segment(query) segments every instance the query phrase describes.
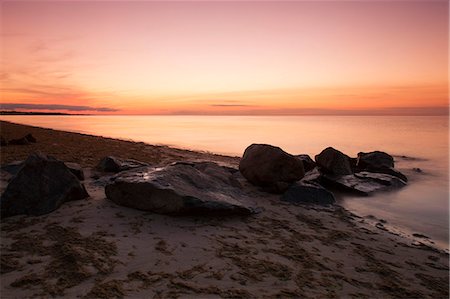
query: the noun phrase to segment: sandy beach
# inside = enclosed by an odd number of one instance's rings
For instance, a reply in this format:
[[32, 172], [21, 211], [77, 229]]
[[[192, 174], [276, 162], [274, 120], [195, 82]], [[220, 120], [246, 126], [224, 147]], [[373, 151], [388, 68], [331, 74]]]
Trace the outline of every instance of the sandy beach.
[[[90, 196], [87, 200], [67, 202], [56, 211], [42, 216], [15, 216], [1, 220], [1, 284], [0, 293], [2, 298], [42, 298], [55, 297], [78, 298], [449, 298], [449, 254], [429, 245], [388, 231], [383, 226], [383, 220], [353, 214], [338, 205], [324, 207], [312, 205], [300, 205], [280, 201], [279, 195], [262, 192], [249, 184], [247, 188], [254, 194], [252, 201], [261, 211], [251, 216], [218, 217], [194, 216], [174, 217], [145, 212], [119, 206], [106, 198], [103, 184], [95, 174], [94, 168], [103, 157], [110, 155], [125, 159], [131, 158], [159, 167], [178, 161], [213, 161], [223, 165], [237, 168], [240, 158], [178, 149], [168, 147], [14, 124], [1, 121], [1, 135], [9, 140], [31, 133], [38, 141], [29, 145], [10, 145], [1, 148], [1, 165], [25, 159], [33, 152], [40, 151], [63, 161], [79, 163], [83, 168], [86, 178], [83, 182]], [[6, 183], [2, 173], [2, 192]]]

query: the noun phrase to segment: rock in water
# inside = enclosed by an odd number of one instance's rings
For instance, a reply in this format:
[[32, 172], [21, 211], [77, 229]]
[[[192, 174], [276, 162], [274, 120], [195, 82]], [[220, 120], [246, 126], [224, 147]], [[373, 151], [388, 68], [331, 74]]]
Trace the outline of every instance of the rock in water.
[[362, 152], [358, 153], [357, 162], [357, 167], [361, 169], [364, 169], [368, 167], [373, 168], [393, 168], [394, 166], [394, 161], [393, 157], [388, 154], [384, 152], [378, 151], [373, 151], [375, 152], [364, 153]]
[[300, 181], [302, 182], [297, 182], [291, 185], [283, 195], [282, 194], [281, 200], [284, 201], [298, 203], [317, 204], [322, 205], [326, 205], [335, 203], [335, 199], [333, 194], [318, 184], [313, 183], [309, 182], [304, 182]]
[[350, 157], [339, 151], [331, 147], [327, 147], [329, 148], [324, 149], [320, 154], [315, 156], [316, 162], [321, 172], [327, 173], [335, 175], [347, 175], [353, 173], [350, 162]]
[[263, 187], [271, 192], [276, 192], [276, 193], [285, 191], [292, 183], [301, 179], [305, 173], [302, 161], [296, 157], [285, 152], [278, 147], [265, 144], [251, 144], [245, 151], [239, 165], [239, 169], [243, 176], [252, 184]]
[[98, 170], [105, 172], [112, 172], [116, 173], [127, 170], [131, 169], [145, 166], [149, 166], [147, 163], [135, 160], [129, 159], [124, 160], [116, 157], [111, 156], [107, 156], [102, 159], [99, 163], [97, 167]]
[[246, 196], [235, 181], [232, 173], [238, 171], [209, 162], [196, 162], [184, 163], [177, 163], [161, 168], [144, 167], [123, 172], [115, 176], [112, 183], [106, 186], [105, 191], [107, 198], [120, 205], [147, 211], [163, 214], [177, 215], [200, 214], [208, 215], [213, 214], [240, 214], [247, 215], [256, 211], [241, 201]]
[[49, 213], [55, 210], [65, 202], [75, 200], [83, 199], [89, 196], [85, 188], [66, 166], [63, 162], [51, 157], [38, 153], [31, 154], [20, 168], [17, 173], [11, 180], [0, 199], [1, 217], [7, 217], [21, 214], [34, 215], [40, 215]]
[[358, 171], [363, 171], [388, 174], [399, 178], [406, 182], [408, 181], [407, 177], [402, 173], [394, 169], [394, 161], [393, 157], [388, 154], [384, 152], [378, 151], [367, 153], [361, 153], [363, 152], [358, 153], [357, 163], [357, 167]]
[[379, 191], [385, 191], [402, 187], [406, 185], [406, 182], [394, 176], [382, 173], [360, 172], [355, 174], [340, 176], [322, 175], [320, 179], [322, 184], [328, 187], [333, 187], [333, 188], [366, 196]]
[[295, 156], [298, 158], [302, 161], [304, 167], [304, 171], [307, 172], [311, 171], [312, 170], [316, 167], [316, 163], [312, 160], [310, 156], [305, 154]]

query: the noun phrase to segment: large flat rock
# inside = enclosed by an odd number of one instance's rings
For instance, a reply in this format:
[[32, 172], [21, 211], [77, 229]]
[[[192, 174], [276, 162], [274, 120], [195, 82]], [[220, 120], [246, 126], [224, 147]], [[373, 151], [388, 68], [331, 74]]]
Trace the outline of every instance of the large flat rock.
[[355, 174], [340, 176], [336, 176], [323, 174], [320, 178], [320, 181], [324, 186], [333, 188], [366, 196], [375, 192], [391, 190], [400, 188], [406, 185], [406, 182], [395, 176], [381, 173], [361, 172]]
[[144, 167], [123, 172], [115, 176], [112, 183], [106, 186], [105, 190], [107, 198], [120, 205], [137, 209], [163, 214], [179, 215], [196, 214], [204, 215], [217, 214], [250, 214], [256, 212], [253, 208], [243, 202], [245, 195], [239, 183], [233, 175], [238, 170], [221, 166], [211, 162], [184, 162], [170, 165], [162, 168]]

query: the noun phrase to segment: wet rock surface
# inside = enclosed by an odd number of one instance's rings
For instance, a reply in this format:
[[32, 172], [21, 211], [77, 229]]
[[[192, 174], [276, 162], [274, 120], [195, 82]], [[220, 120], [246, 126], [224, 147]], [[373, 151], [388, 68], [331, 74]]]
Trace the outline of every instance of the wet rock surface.
[[247, 215], [255, 212], [254, 208], [243, 202], [246, 195], [233, 175], [238, 170], [227, 167], [220, 166], [212, 162], [184, 162], [170, 165], [162, 168], [144, 167], [120, 173], [113, 178], [113, 182], [105, 187], [106, 197], [117, 204], [141, 210], [150, 211], [163, 214], [178, 215], [202, 214], [207, 215], [215, 214], [228, 215], [240, 214]]
[[324, 174], [320, 178], [320, 182], [325, 186], [343, 191], [350, 192], [360, 195], [366, 196], [379, 191], [386, 191], [402, 187], [406, 185], [406, 182], [394, 176], [380, 173], [361, 172], [343, 176], [336, 176]]
[[107, 156], [102, 159], [99, 163], [97, 167], [98, 170], [104, 172], [109, 172], [116, 173], [127, 170], [131, 169], [146, 166], [150, 166], [147, 163], [131, 159], [122, 159], [112, 156]]
[[40, 215], [49, 213], [55, 210], [65, 202], [75, 200], [85, 199], [89, 196], [85, 188], [63, 162], [49, 156], [38, 153], [34, 153], [22, 164], [7, 186], [0, 199], [1, 216], [6, 217], [23, 214], [32, 215]]

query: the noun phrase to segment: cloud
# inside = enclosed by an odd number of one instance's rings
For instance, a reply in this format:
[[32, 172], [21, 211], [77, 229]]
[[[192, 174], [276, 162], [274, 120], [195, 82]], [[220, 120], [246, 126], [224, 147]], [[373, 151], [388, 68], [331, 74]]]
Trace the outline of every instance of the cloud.
[[20, 109], [46, 110], [58, 110], [81, 111], [88, 111], [109, 112], [113, 112], [120, 111], [117, 109], [103, 107], [79, 106], [71, 105], [45, 104], [37, 104], [15, 103], [1, 103], [0, 106], [1, 109], [9, 110]]
[[212, 104], [209, 106], [216, 107], [253, 107], [255, 106], [243, 104]]

